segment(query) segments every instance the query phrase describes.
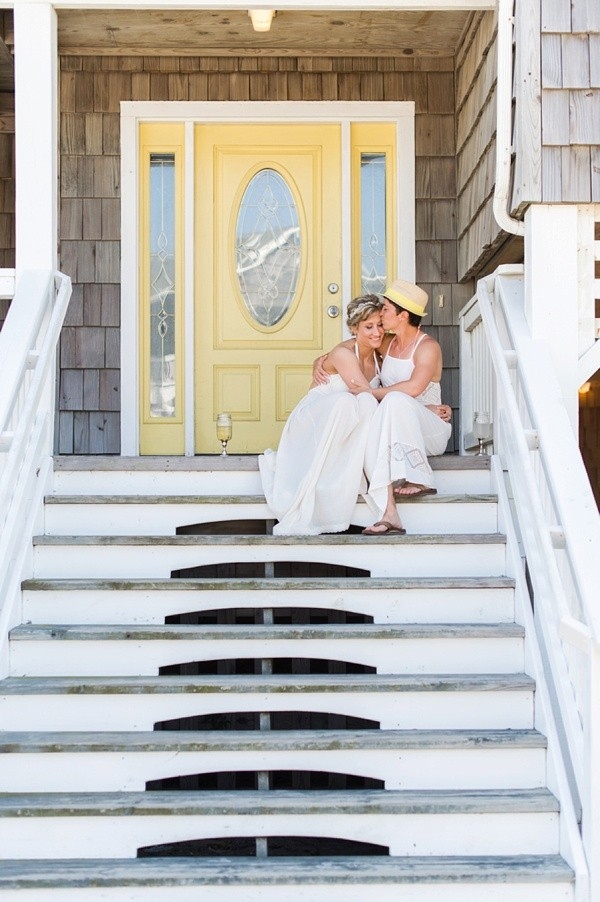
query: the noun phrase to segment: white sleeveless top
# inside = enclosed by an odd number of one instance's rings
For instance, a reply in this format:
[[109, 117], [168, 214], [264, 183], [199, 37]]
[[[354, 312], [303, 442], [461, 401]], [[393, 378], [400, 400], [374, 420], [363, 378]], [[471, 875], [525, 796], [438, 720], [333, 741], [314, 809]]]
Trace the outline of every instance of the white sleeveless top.
[[[339, 373], [329, 375], [329, 382], [313, 386], [308, 393], [329, 394], [335, 392], [346, 391], [350, 390]], [[373, 356], [375, 368], [375, 375], [369, 384], [372, 388], [378, 388], [382, 384], [381, 379], [381, 370], [376, 352], [374, 352]], [[358, 360], [358, 350], [356, 342], [355, 345], [355, 353]]]
[[[413, 358], [417, 348], [427, 334], [422, 334], [416, 343], [409, 358], [403, 359], [389, 356], [389, 346], [381, 368], [381, 382], [384, 387], [409, 380], [414, 370], [415, 365]], [[414, 399], [425, 405], [430, 404], [441, 405], [441, 387], [439, 382], [430, 382], [421, 394]]]
[[[375, 367], [375, 375], [369, 383], [372, 388], [378, 388], [381, 384], [381, 371], [376, 351], [372, 353]], [[355, 343], [354, 347], [357, 360], [359, 360], [358, 346], [356, 341]]]

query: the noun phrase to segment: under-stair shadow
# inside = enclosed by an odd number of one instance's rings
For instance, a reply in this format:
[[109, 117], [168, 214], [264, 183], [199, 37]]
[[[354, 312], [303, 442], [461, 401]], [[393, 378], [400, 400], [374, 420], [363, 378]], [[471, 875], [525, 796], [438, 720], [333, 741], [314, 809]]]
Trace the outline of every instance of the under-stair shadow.
[[[297, 836], [273, 836], [259, 839], [265, 840], [267, 857], [289, 857], [312, 856], [324, 857], [339, 856], [389, 856], [389, 847], [352, 840], [325, 837]], [[255, 857], [257, 853], [257, 840], [253, 837], [216, 837], [216, 838], [192, 840], [144, 847], [138, 849], [137, 858], [168, 857]]]
[[310, 770], [282, 770], [262, 771], [242, 770], [189, 774], [148, 781], [144, 789], [150, 791], [171, 791], [175, 790], [188, 791], [244, 791], [262, 788], [273, 790], [312, 790], [385, 789], [385, 781], [360, 775]]

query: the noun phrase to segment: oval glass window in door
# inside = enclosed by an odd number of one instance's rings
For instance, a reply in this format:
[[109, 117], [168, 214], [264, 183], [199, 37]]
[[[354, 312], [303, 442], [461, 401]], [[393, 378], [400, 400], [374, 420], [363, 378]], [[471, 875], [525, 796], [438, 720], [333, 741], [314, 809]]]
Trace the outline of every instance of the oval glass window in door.
[[301, 240], [298, 211], [290, 188], [280, 173], [272, 169], [265, 168], [252, 177], [242, 197], [236, 223], [236, 271], [240, 290], [246, 309], [257, 323], [265, 327], [273, 326], [280, 322], [293, 304], [299, 277], [301, 257]]

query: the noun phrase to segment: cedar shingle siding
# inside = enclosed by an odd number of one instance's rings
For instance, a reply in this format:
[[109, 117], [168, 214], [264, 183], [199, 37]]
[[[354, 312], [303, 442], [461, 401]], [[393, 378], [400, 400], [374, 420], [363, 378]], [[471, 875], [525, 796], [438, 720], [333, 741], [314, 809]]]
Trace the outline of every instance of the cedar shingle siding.
[[541, 89], [542, 163], [541, 202], [600, 203], [600, 3], [595, 0], [541, 0]]

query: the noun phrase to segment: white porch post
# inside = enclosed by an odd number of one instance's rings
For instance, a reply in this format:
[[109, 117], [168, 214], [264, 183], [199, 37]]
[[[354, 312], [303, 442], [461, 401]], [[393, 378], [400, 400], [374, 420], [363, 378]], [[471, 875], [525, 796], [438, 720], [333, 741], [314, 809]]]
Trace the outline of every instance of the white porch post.
[[578, 214], [576, 205], [532, 205], [526, 214], [524, 287], [525, 291], [525, 313], [533, 339], [543, 340], [549, 347], [570, 421], [576, 436], [578, 432], [578, 342], [579, 332], [578, 315]]
[[58, 179], [57, 124], [57, 32], [56, 13], [51, 3], [46, 0], [31, 2], [16, 0], [14, 10], [15, 56], [15, 165], [16, 187], [16, 260], [17, 280], [24, 269], [57, 269], [57, 183]]

